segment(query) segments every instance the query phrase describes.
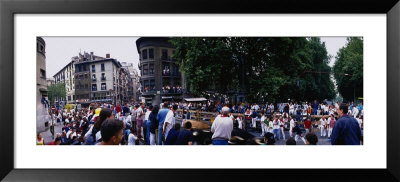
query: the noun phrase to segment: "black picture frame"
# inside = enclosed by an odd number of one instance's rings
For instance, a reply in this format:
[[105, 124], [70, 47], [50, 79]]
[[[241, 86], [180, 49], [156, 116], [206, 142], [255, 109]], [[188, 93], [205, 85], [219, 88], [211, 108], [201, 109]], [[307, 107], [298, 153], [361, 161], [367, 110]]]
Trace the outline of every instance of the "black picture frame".
[[[361, 0], [328, 0], [324, 1], [318, 0], [305, 0], [301, 1], [287, 0], [268, 0], [264, 1], [258, 0], [253, 1], [225, 0], [214, 1], [210, 0], [195, 1], [173, 0], [166, 1], [160, 0], [135, 0], [131, 1], [125, 0], [21, 0], [10, 1], [0, 0], [0, 56], [0, 110], [3, 114], [0, 118], [0, 179], [7, 181], [150, 181], [181, 181], [185, 180], [196, 181], [211, 181], [232, 179], [240, 181], [260, 180], [301, 181], [371, 181], [400, 181], [400, 142], [399, 138], [400, 126], [397, 115], [400, 101], [399, 93], [400, 63], [400, 38], [399, 34], [400, 28], [400, 3], [396, 0], [381, 1]], [[80, 14], [95, 13], [99, 14], [118, 13], [239, 13], [312, 13], [316, 14], [323, 13], [376, 13], [387, 14], [387, 98], [382, 98], [387, 100], [387, 169], [265, 169], [139, 169], [106, 169], [102, 170], [84, 169], [64, 169], [60, 170], [50, 169], [14, 169], [14, 114], [9, 114], [14, 107], [14, 68], [14, 14], [34, 14], [36, 13], [57, 13]]]

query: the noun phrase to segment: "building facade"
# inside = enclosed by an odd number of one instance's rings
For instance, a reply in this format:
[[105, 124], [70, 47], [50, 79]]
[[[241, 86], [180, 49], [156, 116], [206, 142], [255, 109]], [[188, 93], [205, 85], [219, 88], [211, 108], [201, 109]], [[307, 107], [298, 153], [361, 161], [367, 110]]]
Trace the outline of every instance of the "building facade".
[[92, 61], [89, 63], [90, 67], [90, 71], [91, 79], [90, 89], [91, 93], [89, 98], [91, 102], [109, 102], [116, 103], [119, 101], [120, 93], [119, 78], [120, 67], [121, 67], [120, 63], [114, 59], [112, 59], [107, 56], [105, 59]]
[[87, 105], [93, 102], [105, 102], [122, 104], [126, 102], [131, 102], [133, 98], [133, 80], [129, 71], [129, 65], [133, 68], [133, 64], [126, 65], [125, 67], [122, 67], [121, 63], [115, 59], [111, 58], [109, 53], [104, 57], [97, 56], [92, 52], [89, 53], [85, 52], [82, 55], [80, 52], [78, 56], [72, 57], [71, 61], [53, 76], [55, 83], [61, 83], [65, 84], [66, 96], [65, 98], [59, 98], [55, 99], [56, 104], [82, 104]]
[[49, 119], [50, 116], [48, 112], [48, 106], [46, 102], [48, 99], [47, 83], [46, 78], [46, 50], [45, 52], [46, 45], [44, 39], [40, 37], [37, 37], [37, 56], [36, 60], [37, 70], [36, 77], [37, 83], [36, 98], [37, 102], [36, 109], [36, 122], [37, 128], [36, 128], [38, 133], [41, 132], [45, 131], [49, 126], [48, 122], [50, 118]]
[[60, 83], [64, 84], [66, 93], [66, 97], [64, 98], [55, 98], [54, 101], [56, 106], [60, 105], [70, 104], [75, 103], [74, 99], [75, 93], [75, 87], [74, 83], [75, 79], [74, 78], [75, 68], [74, 64], [75, 62], [74, 57], [71, 61], [58, 72], [54, 75], [53, 76], [55, 85]]
[[182, 84], [182, 76], [179, 70], [179, 66], [175, 64], [176, 60], [171, 58], [174, 53], [175, 49], [169, 42], [169, 38], [159, 37], [141, 37], [136, 42], [137, 50], [140, 57], [139, 70], [140, 68], [141, 99], [148, 104], [158, 104], [165, 101], [182, 101], [183, 97], [182, 95], [183, 91]]

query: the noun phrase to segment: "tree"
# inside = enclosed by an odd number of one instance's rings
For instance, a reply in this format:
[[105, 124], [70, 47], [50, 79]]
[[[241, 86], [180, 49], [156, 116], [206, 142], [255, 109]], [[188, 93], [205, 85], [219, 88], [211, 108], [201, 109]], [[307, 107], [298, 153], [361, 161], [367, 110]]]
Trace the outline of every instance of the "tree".
[[[289, 99], [301, 100], [326, 99], [332, 99], [335, 95], [332, 82], [329, 76], [330, 68], [328, 64], [329, 57], [327, 53], [325, 45], [317, 38], [306, 39], [297, 37], [293, 38], [243, 37], [205, 38], [172, 38], [171, 43], [177, 48], [174, 56], [178, 61], [182, 72], [184, 73], [188, 82], [192, 93], [199, 95], [210, 90], [224, 94], [228, 94], [234, 92], [242, 92], [246, 93], [246, 100], [252, 102], [262, 101], [263, 100], [271, 102], [286, 101]], [[315, 74], [309, 73], [306, 71], [323, 72], [328, 72], [328, 74]]]
[[347, 101], [355, 100], [358, 97], [363, 97], [363, 38], [353, 37], [351, 38], [347, 38], [347, 44], [339, 50], [336, 57], [336, 61], [333, 68], [338, 90], [341, 95], [342, 95], [344, 100]]
[[54, 103], [55, 98], [65, 98], [66, 96], [65, 84], [63, 83], [56, 83], [58, 84], [53, 84], [47, 87], [48, 91], [48, 95], [50, 103], [50, 105]]

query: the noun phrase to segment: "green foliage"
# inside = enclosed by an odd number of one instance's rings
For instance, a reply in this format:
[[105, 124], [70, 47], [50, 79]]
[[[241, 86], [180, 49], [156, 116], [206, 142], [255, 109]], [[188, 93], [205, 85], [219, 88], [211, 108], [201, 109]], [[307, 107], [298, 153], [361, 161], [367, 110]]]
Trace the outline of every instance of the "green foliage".
[[337, 86], [339, 92], [343, 97], [344, 101], [352, 101], [354, 98], [363, 97], [363, 39], [355, 37], [353, 38], [348, 38], [346, 46], [345, 46], [339, 50], [337, 55], [335, 64], [333, 68]]
[[50, 104], [53, 104], [56, 97], [57, 98], [65, 98], [66, 96], [65, 84], [63, 83], [56, 83], [58, 84], [53, 84], [47, 87], [49, 100], [50, 100]]
[[191, 92], [196, 95], [200, 95], [206, 91], [212, 91], [224, 94], [228, 94], [234, 92], [245, 92], [248, 101], [252, 102], [265, 100], [270, 102], [287, 101], [288, 99], [297, 100], [331, 99], [335, 97], [334, 86], [330, 78], [330, 74], [331, 69], [328, 65], [329, 56], [328, 56], [325, 45], [321, 42], [319, 38], [277, 38], [241, 37], [207, 38], [186, 37], [182, 38], [172, 38], [171, 43], [177, 48], [174, 56], [179, 62], [181, 71], [185, 74], [186, 79]]

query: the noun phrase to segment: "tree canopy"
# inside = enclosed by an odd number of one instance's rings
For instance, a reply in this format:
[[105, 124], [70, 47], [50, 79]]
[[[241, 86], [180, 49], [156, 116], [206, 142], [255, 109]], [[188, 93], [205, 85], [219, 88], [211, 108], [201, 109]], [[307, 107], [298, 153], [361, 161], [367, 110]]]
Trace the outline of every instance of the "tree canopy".
[[52, 103], [53, 105], [55, 98], [65, 98], [66, 96], [65, 84], [63, 83], [56, 83], [58, 84], [53, 84], [47, 87], [48, 91], [48, 97], [51, 105]]
[[304, 38], [296, 37], [292, 38], [244, 37], [178, 37], [171, 40], [176, 49], [174, 56], [178, 61], [181, 70], [184, 74], [191, 93], [200, 96], [204, 96], [204, 92], [211, 91], [227, 95], [237, 92], [242, 92], [246, 94], [246, 100], [253, 102], [266, 100], [272, 102], [287, 101], [288, 99], [297, 100], [315, 100], [332, 99], [335, 95], [334, 86], [330, 76], [331, 69], [328, 64], [329, 58], [325, 45], [319, 38]]
[[353, 37], [351, 38], [347, 38], [347, 44], [339, 50], [336, 57], [336, 61], [333, 68], [337, 86], [339, 93], [341, 94], [345, 101], [351, 101], [359, 97], [363, 97], [363, 38]]

